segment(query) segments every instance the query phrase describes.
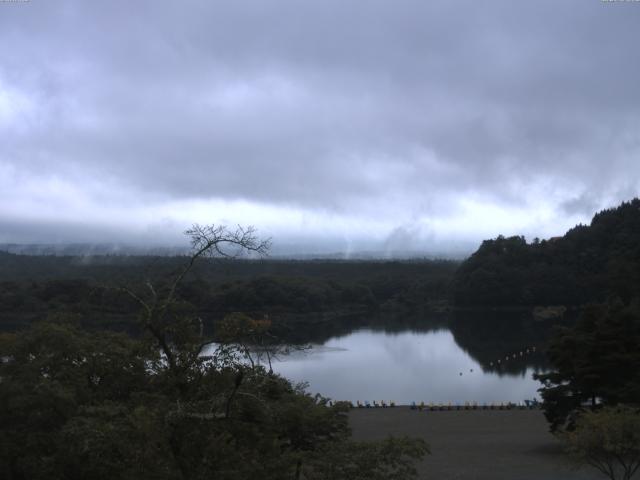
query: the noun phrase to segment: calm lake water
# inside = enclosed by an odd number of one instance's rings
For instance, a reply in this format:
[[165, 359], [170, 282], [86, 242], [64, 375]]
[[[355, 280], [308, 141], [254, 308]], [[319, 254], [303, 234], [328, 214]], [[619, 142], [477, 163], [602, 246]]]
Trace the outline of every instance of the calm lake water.
[[[295, 382], [309, 382], [309, 392], [318, 393], [336, 400], [365, 401], [394, 401], [398, 404], [408, 404], [421, 401], [438, 403], [491, 402], [521, 402], [526, 399], [540, 398], [537, 393], [540, 383], [532, 379], [532, 374], [542, 368], [529, 365], [531, 356], [526, 353], [527, 344], [515, 349], [513, 346], [495, 350], [495, 361], [488, 358], [483, 359], [484, 367], [465, 350], [459, 346], [451, 330], [441, 329], [424, 332], [410, 330], [393, 333], [361, 328], [343, 336], [335, 337], [304, 352], [296, 352], [273, 363], [274, 370]], [[509, 372], [496, 370], [498, 357], [503, 365], [510, 365]]]

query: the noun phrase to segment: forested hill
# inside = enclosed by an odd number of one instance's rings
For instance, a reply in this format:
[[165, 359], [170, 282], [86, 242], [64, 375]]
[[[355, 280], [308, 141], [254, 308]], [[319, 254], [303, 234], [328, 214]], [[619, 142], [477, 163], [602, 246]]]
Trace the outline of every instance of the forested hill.
[[[207, 321], [213, 322], [228, 313], [240, 311], [251, 314], [268, 314], [275, 318], [332, 318], [343, 314], [434, 310], [441, 311], [446, 307], [449, 296], [449, 286], [459, 263], [444, 260], [386, 261], [328, 261], [244, 260], [200, 259], [178, 290], [183, 306], [190, 308]], [[137, 325], [138, 305], [118, 288], [144, 285], [148, 279], [164, 287], [188, 261], [188, 257], [142, 257], [110, 256], [76, 257], [18, 255], [0, 252], [0, 331], [19, 329], [31, 323], [60, 313], [76, 315], [84, 326], [132, 331], [130, 327]]]
[[579, 225], [570, 230], [562, 237], [528, 243], [520, 236], [506, 238], [501, 236], [493, 240], [486, 240], [470, 258], [463, 262], [457, 271], [452, 285], [454, 304], [458, 306], [516, 306], [559, 305], [576, 306], [591, 302], [599, 302], [611, 297], [620, 297], [625, 303], [636, 297], [640, 297], [640, 200], [636, 198], [619, 206], [595, 214], [590, 225]]

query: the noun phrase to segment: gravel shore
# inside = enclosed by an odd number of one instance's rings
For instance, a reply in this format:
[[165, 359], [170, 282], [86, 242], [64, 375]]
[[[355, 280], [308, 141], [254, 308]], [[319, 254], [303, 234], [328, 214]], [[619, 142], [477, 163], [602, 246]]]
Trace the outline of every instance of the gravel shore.
[[604, 478], [598, 471], [587, 468], [574, 470], [563, 453], [560, 443], [548, 432], [548, 426], [541, 411], [537, 410], [475, 411], [419, 411], [404, 407], [387, 408], [353, 409], [350, 414], [350, 423], [355, 440], [373, 440], [385, 438], [390, 435], [422, 437], [429, 443], [432, 454], [426, 456], [418, 467], [421, 479], [456, 480], [600, 480]]

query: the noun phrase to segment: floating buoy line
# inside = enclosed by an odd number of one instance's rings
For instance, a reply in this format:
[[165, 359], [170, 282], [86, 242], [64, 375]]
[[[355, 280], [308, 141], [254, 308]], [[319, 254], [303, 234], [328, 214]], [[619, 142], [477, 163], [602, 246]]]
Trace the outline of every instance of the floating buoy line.
[[514, 360], [536, 352], [536, 347], [532, 346], [518, 352], [510, 354], [507, 354], [504, 358], [500, 358], [494, 361], [488, 363], [490, 367], [501, 365], [504, 361], [505, 363], [510, 360]]

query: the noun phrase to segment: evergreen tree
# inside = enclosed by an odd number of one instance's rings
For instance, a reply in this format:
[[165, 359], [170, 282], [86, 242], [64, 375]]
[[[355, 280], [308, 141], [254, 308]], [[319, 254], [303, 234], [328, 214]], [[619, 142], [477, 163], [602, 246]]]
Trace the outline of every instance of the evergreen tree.
[[544, 402], [545, 414], [553, 430], [573, 426], [573, 418], [575, 413], [585, 406], [596, 408], [601, 405], [640, 404], [640, 310], [637, 303], [626, 306], [617, 301], [610, 305], [592, 306], [586, 309], [581, 319], [573, 328], [561, 328], [556, 331], [548, 350], [548, 357], [555, 369], [550, 373], [534, 375], [544, 384], [540, 391]]

